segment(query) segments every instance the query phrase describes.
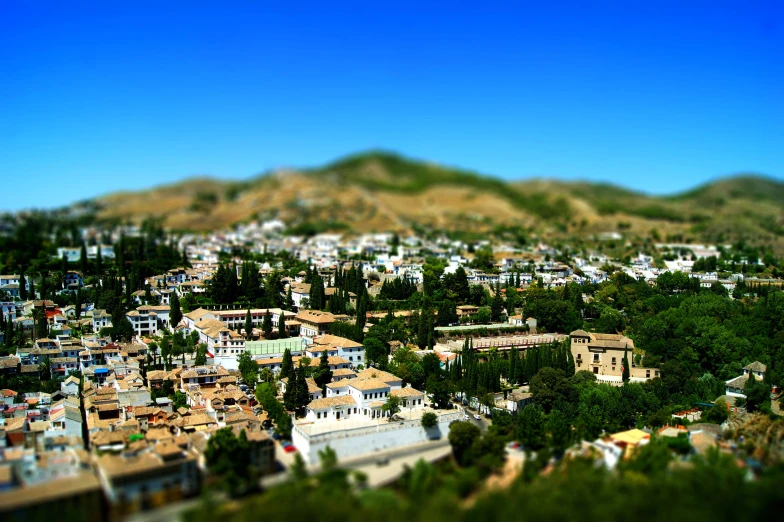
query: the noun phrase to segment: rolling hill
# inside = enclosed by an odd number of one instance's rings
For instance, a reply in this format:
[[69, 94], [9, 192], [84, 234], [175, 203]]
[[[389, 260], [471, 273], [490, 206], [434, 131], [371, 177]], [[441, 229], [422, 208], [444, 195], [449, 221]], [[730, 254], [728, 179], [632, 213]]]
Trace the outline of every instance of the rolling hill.
[[619, 230], [635, 235], [729, 243], [741, 239], [750, 243], [778, 246], [784, 242], [784, 183], [760, 176], [747, 175], [722, 179], [680, 194], [664, 197], [650, 196], [608, 184], [534, 179], [512, 183], [469, 171], [412, 160], [391, 152], [374, 151], [346, 157], [319, 168], [274, 171], [248, 181], [232, 182], [203, 178], [189, 179], [176, 184], [135, 192], [116, 193], [94, 200], [102, 220], [138, 222], [149, 217], [158, 218], [173, 229], [200, 231], [218, 229], [251, 219], [277, 217], [294, 226], [295, 231], [306, 233], [333, 230], [363, 232], [394, 230], [403, 233], [414, 230], [438, 230], [457, 235], [474, 236], [534, 233], [540, 237], [582, 235]]

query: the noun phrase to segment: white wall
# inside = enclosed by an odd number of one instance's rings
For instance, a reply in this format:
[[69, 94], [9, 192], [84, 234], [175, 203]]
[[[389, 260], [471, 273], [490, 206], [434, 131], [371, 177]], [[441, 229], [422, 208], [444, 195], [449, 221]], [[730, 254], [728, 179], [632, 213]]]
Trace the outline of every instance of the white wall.
[[335, 451], [339, 460], [366, 455], [374, 452], [423, 443], [440, 433], [441, 438], [447, 438], [449, 430], [449, 425], [452, 421], [459, 420], [461, 413], [457, 412], [440, 413], [438, 426], [427, 431], [421, 426], [421, 419], [399, 422], [389, 422], [385, 419], [381, 419], [377, 425], [317, 435], [309, 436], [296, 427], [292, 432], [292, 441], [294, 445], [301, 453], [306, 463], [310, 465], [319, 463], [318, 452], [329, 446]]

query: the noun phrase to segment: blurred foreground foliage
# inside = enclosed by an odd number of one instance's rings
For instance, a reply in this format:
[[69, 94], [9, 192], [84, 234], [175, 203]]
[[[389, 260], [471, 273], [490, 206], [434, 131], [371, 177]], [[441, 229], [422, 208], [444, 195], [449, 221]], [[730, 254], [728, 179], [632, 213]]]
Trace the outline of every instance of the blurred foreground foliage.
[[528, 468], [507, 488], [481, 492], [483, 477], [476, 467], [459, 468], [449, 461], [434, 465], [420, 461], [389, 489], [366, 489], [364, 476], [331, 466], [312, 478], [300, 473], [297, 479], [239, 503], [217, 504], [207, 502], [183, 518], [191, 522], [220, 520], [227, 521], [284, 520], [308, 520], [350, 522], [484, 521], [573, 520], [605, 522], [635, 520], [689, 520], [693, 521], [754, 520], [780, 512], [784, 504], [784, 493], [781, 488], [784, 470], [781, 466], [769, 468], [758, 478], [750, 480], [746, 470], [738, 465], [733, 457], [715, 451], [687, 462], [675, 461], [657, 444], [639, 452], [637, 458], [622, 464], [615, 473], [596, 466], [593, 461], [581, 458], [541, 470], [539, 459], [532, 459]]

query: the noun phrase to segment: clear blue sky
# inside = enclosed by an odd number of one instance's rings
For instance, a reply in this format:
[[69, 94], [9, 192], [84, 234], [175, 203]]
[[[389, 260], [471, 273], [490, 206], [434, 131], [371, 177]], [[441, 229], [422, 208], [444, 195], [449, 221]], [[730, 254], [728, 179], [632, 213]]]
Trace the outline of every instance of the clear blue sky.
[[59, 2], [9, 0], [0, 2], [0, 168], [4, 209], [53, 206], [120, 189], [139, 189], [196, 175], [243, 179], [275, 166], [315, 166], [346, 154], [377, 147], [510, 179], [533, 177], [604, 180], [655, 193], [675, 192], [722, 175], [753, 171], [784, 178], [784, 1], [694, 2], [531, 2], [558, 7], [543, 8], [496, 3], [480, 8], [455, 8], [455, 1], [423, 8], [424, 2], [317, 2], [172, 2]]

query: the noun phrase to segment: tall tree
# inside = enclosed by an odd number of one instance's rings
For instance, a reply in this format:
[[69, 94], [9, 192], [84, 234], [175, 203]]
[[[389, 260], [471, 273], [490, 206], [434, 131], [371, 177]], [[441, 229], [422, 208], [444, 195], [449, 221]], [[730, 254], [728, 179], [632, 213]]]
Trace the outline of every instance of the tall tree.
[[180, 300], [176, 288], [172, 293], [170, 299], [170, 324], [173, 330], [181, 323], [183, 316], [181, 309]]
[[26, 279], [24, 273], [23, 269], [20, 275], [19, 285], [20, 285], [19, 291], [20, 293], [20, 297], [23, 301], [27, 300], [28, 292]]
[[325, 348], [320, 358], [319, 365], [314, 375], [314, 379], [317, 385], [322, 388], [323, 397], [326, 397], [326, 385], [332, 381], [333, 373], [329, 366], [327, 351]]
[[80, 319], [82, 311], [82, 305], [83, 297], [81, 288], [78, 288], [76, 292], [75, 299], [74, 307], [75, 311], [75, 317], [78, 321]]
[[287, 338], [288, 336], [287, 329], [285, 321], [285, 315], [282, 310], [281, 313], [279, 317], [278, 326], [278, 330], [279, 338]]
[[37, 339], [46, 338], [48, 335], [48, 325], [44, 306], [34, 310], [35, 326], [35, 333]]
[[268, 309], [264, 317], [262, 326], [264, 334], [264, 338], [268, 340], [272, 338], [273, 330], [271, 315]]
[[86, 246], [83, 241], [81, 245], [80, 256], [80, 267], [83, 277], [87, 277], [88, 271], [88, 260]]
[[252, 336], [253, 325], [252, 321], [251, 312], [249, 308], [246, 313], [244, 328], [244, 335], [246, 340], [251, 340]]
[[293, 361], [290, 349], [286, 348], [283, 355], [279, 377], [281, 379], [286, 378], [290, 378], [293, 374], [294, 367], [293, 365]]
[[100, 242], [97, 246], [96, 259], [96, 276], [100, 279], [103, 271], [102, 258], [102, 250]]
[[251, 357], [250, 353], [244, 350], [237, 358], [239, 371], [242, 377], [244, 383], [252, 387], [255, 387], [258, 378], [259, 366]]
[[630, 378], [630, 370], [628, 356], [627, 357], [628, 351], [628, 346], [624, 351], [624, 356], [622, 362], [622, 382], [628, 382]]
[[41, 283], [39, 291], [41, 300], [46, 300], [48, 293], [48, 284], [46, 271], [41, 271]]

